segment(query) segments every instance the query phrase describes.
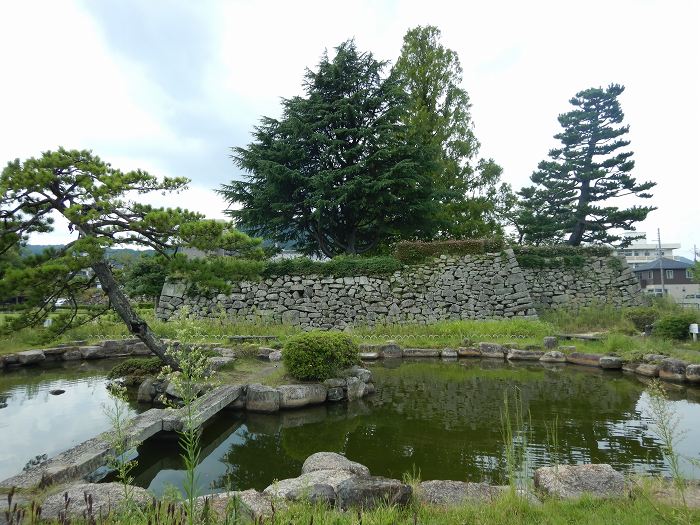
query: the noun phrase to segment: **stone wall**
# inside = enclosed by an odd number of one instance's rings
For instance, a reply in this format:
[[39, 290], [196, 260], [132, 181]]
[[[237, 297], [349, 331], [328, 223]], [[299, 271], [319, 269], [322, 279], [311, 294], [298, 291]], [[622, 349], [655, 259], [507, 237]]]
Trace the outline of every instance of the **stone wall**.
[[[230, 294], [219, 294], [209, 298], [188, 296], [184, 283], [169, 282], [164, 286], [157, 312], [159, 318], [169, 320], [184, 308], [191, 316], [216, 318], [222, 316], [253, 321], [258, 320], [298, 325], [304, 328], [342, 328], [353, 324], [400, 323], [428, 323], [444, 320], [537, 317], [536, 305], [589, 304], [611, 297], [615, 304], [634, 304], [640, 295], [639, 286], [628, 279], [631, 270], [593, 260], [580, 270], [533, 270], [520, 267], [511, 249], [502, 253], [456, 257], [441, 256], [428, 264], [407, 267], [389, 276], [324, 277], [320, 276], [283, 276], [260, 281], [234, 283]], [[585, 278], [576, 277], [575, 271], [581, 271]]]
[[522, 269], [532, 299], [536, 309], [548, 309], [563, 306], [586, 306], [596, 303], [601, 304], [605, 303], [620, 306], [641, 304], [642, 297], [639, 282], [632, 270], [622, 258], [611, 257], [586, 257], [584, 264], [580, 267], [570, 268], [526, 268]]

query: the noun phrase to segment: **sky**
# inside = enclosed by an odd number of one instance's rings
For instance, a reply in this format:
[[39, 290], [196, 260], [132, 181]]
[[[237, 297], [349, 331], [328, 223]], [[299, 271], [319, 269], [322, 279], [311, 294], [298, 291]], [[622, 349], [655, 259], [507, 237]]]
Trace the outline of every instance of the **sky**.
[[[27, 0], [0, 2], [0, 141], [0, 165], [59, 147], [88, 149], [122, 170], [140, 168], [161, 176], [187, 176], [192, 182], [184, 194], [151, 200], [156, 205], [186, 207], [220, 219], [227, 204], [212, 190], [244, 175], [230, 160], [231, 147], [248, 145], [253, 128], [262, 116], [280, 116], [280, 99], [302, 94], [304, 68], [316, 66], [322, 53], [353, 37], [359, 49], [372, 51], [378, 59], [396, 61], [407, 29], [420, 25], [436, 25], [442, 32], [442, 43], [458, 53], [464, 70], [463, 86], [470, 95], [476, 136], [481, 143], [481, 156], [494, 158], [504, 169], [503, 179], [517, 189], [528, 184], [531, 173], [556, 143], [552, 136], [560, 130], [556, 116], [571, 109], [568, 101], [578, 90], [618, 83], [627, 87], [620, 98], [636, 163], [633, 173], [638, 181], [656, 180], [651, 204], [659, 208], [636, 228], [654, 238], [660, 228], [663, 242], [681, 242], [679, 254], [691, 258], [693, 244], [700, 246], [700, 58], [700, 4], [697, 0], [477, 1], [339, 1]], [[60, 231], [31, 238], [33, 243], [65, 243], [66, 233]]]

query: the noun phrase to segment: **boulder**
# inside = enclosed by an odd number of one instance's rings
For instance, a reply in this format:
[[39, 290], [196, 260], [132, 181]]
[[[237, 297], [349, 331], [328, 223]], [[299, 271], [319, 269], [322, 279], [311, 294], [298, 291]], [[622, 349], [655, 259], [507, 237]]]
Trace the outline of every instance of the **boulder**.
[[315, 483], [303, 487], [293, 488], [286, 493], [286, 499], [293, 501], [302, 501], [307, 502], [313, 505], [322, 503], [328, 506], [334, 506], [336, 499], [336, 494], [333, 486], [323, 483]]
[[301, 472], [305, 474], [312, 472], [330, 470], [340, 470], [345, 471], [362, 476], [369, 476], [370, 472], [367, 467], [359, 463], [350, 460], [341, 454], [330, 452], [319, 452], [311, 455], [304, 461]]
[[380, 352], [383, 358], [399, 358], [403, 356], [403, 352], [400, 346], [394, 341], [387, 341], [386, 343], [380, 346]]
[[543, 345], [545, 349], [550, 350], [557, 348], [559, 343], [558, 339], [559, 338], [550, 336], [548, 337], [544, 337], [543, 341]]
[[279, 410], [280, 402], [280, 394], [276, 389], [258, 384], [248, 385], [246, 396], [246, 410], [257, 412], [276, 412]]
[[659, 371], [659, 377], [664, 380], [674, 382], [683, 382], [687, 379], [685, 378], [687, 364], [683, 361], [671, 358], [666, 358], [661, 363]]
[[421, 503], [426, 504], [445, 506], [458, 506], [468, 501], [470, 502], [487, 503], [497, 498], [502, 492], [501, 488], [482, 483], [477, 483], [447, 480], [432, 480], [419, 483], [415, 496]]
[[372, 380], [372, 376], [371, 371], [356, 365], [352, 367], [341, 372], [341, 377], [355, 377], [366, 383]]
[[556, 363], [562, 363], [566, 362], [566, 355], [559, 351], [554, 350], [550, 351], [544, 353], [540, 359], [541, 362]]
[[588, 464], [586, 465], [562, 465], [551, 467], [545, 467], [537, 469], [534, 474], [534, 482], [535, 488], [550, 496], [568, 499], [577, 498], [585, 494], [589, 494], [593, 496], [607, 498], [625, 496], [625, 485], [624, 476], [607, 464]]
[[38, 364], [42, 362], [46, 359], [45, 355], [42, 350], [29, 350], [27, 351], [19, 352], [14, 355], [17, 357], [17, 362], [21, 365], [29, 365]]
[[404, 357], [423, 358], [433, 358], [440, 357], [440, 350], [430, 349], [416, 349], [408, 348], [403, 351]]
[[640, 364], [639, 362], [629, 361], [625, 361], [622, 365], [622, 371], [625, 372], [629, 372], [634, 373]]
[[80, 349], [76, 348], [74, 349], [70, 349], [63, 353], [62, 358], [65, 361], [72, 361], [81, 360], [82, 358], [82, 353]]
[[373, 361], [379, 359], [381, 353], [377, 352], [360, 352], [359, 355], [361, 360], [366, 361]]
[[209, 357], [207, 360], [207, 368], [209, 373], [219, 370], [223, 368], [230, 363], [235, 360], [231, 357]]
[[405, 505], [410, 502], [412, 494], [412, 487], [398, 480], [374, 476], [352, 477], [340, 483], [336, 492], [337, 496], [336, 501], [338, 506], [343, 509], [360, 508], [368, 510], [384, 504], [393, 505]]
[[51, 389], [49, 392], [50, 395], [58, 396], [66, 392], [64, 389]]
[[660, 368], [660, 366], [656, 364], [648, 363], [640, 363], [634, 370], [635, 373], [646, 377], [658, 377]]
[[62, 360], [63, 354], [69, 349], [65, 347], [56, 347], [52, 348], [43, 349], [44, 354], [46, 359], [56, 361]]
[[235, 497], [238, 507], [238, 513], [235, 517], [236, 521], [242, 517], [245, 520], [249, 520], [254, 523], [262, 523], [271, 517], [275, 511], [283, 510], [286, 506], [283, 501], [275, 501], [273, 510], [272, 497], [268, 494], [262, 493], [252, 489], [242, 491], [234, 491], [198, 497], [198, 506], [203, 504], [205, 497], [209, 500], [210, 508], [218, 519], [223, 523], [232, 518], [229, 514], [231, 506], [228, 502]]
[[567, 362], [580, 365], [589, 366], [593, 366], [598, 367], [601, 356], [596, 354], [589, 354], [577, 352], [570, 353], [566, 357]]
[[686, 380], [691, 383], [700, 384], [700, 364], [689, 364], [686, 368]]
[[481, 356], [485, 358], [490, 358], [505, 359], [506, 354], [504, 349], [501, 344], [481, 342], [478, 345]]
[[360, 399], [364, 396], [365, 392], [365, 388], [366, 384], [358, 378], [354, 377], [348, 377], [346, 381], [347, 385], [346, 389], [348, 401], [352, 401]]
[[349, 471], [341, 470], [321, 470], [303, 474], [298, 477], [278, 481], [265, 488], [263, 492], [275, 498], [285, 499], [290, 500], [303, 498], [305, 493], [309, 494], [312, 488], [321, 485], [329, 486], [336, 494], [340, 485], [347, 480], [356, 477], [356, 474]]
[[126, 353], [131, 355], [142, 356], [147, 356], [152, 354], [150, 350], [145, 343], [139, 341], [134, 343], [128, 344], [126, 347]]
[[323, 383], [326, 387], [330, 388], [341, 387], [345, 387], [347, 383], [345, 378], [332, 378], [325, 380]]
[[310, 405], [319, 404], [325, 402], [327, 395], [327, 387], [320, 384], [301, 384], [297, 385], [284, 385], [277, 388], [279, 395], [279, 408], [296, 408]]
[[645, 354], [643, 357], [644, 362], [648, 363], [659, 364], [665, 359], [667, 359], [669, 356], [661, 354]]
[[280, 362], [282, 359], [282, 351], [278, 350], [275, 350], [268, 355], [268, 359], [272, 362]]
[[599, 361], [599, 366], [604, 369], [610, 369], [619, 370], [622, 368], [623, 362], [620, 358], [613, 356], [602, 356]]
[[507, 358], [509, 360], [539, 361], [544, 354], [544, 352], [538, 351], [532, 351], [524, 350], [512, 349], [508, 351]]
[[477, 348], [471, 347], [458, 347], [457, 352], [459, 357], [481, 357], [481, 352]]
[[453, 359], [458, 357], [458, 355], [457, 351], [453, 349], [445, 348], [440, 353], [440, 357], [444, 359]]
[[327, 401], [333, 402], [342, 401], [345, 397], [345, 390], [341, 387], [332, 387], [328, 389], [327, 396]]
[[121, 354], [126, 353], [126, 348], [127, 344], [126, 340], [106, 340], [102, 341], [101, 345], [105, 350], [106, 354]]
[[155, 380], [152, 378], [146, 378], [141, 384], [138, 389], [137, 396], [137, 402], [142, 403], [151, 403], [156, 395], [156, 389], [154, 383]]
[[376, 388], [374, 384], [374, 383], [369, 382], [371, 383], [366, 383], [365, 386], [364, 396], [367, 396], [375, 393], [376, 392]]
[[87, 360], [94, 359], [100, 359], [106, 357], [106, 352], [104, 348], [100, 346], [83, 346], [79, 348], [82, 358]]
[[[93, 516], [107, 515], [113, 510], [125, 499], [124, 486], [120, 483], [113, 482], [111, 483], [82, 483], [73, 485], [59, 493], [47, 497], [42, 504], [41, 518], [46, 519], [57, 519], [65, 507], [64, 495], [66, 492], [70, 501], [68, 508], [68, 516], [82, 517], [87, 508], [85, 497], [86, 493], [92, 497]], [[141, 487], [130, 486], [130, 497], [141, 507], [145, 507], [152, 499], [149, 493]]]
[[271, 353], [275, 352], [275, 349], [266, 347], [259, 347], [258, 349], [257, 358], [265, 361], [269, 360], [269, 357]]

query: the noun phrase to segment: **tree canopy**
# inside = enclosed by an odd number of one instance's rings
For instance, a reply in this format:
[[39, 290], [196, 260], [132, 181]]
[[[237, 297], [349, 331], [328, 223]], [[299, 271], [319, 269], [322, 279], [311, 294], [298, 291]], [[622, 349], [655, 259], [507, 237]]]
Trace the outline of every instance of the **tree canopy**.
[[616, 229], [633, 230], [635, 223], [644, 220], [655, 206], [634, 206], [622, 209], [612, 204], [610, 200], [631, 196], [649, 200], [652, 195], [647, 191], [656, 186], [654, 182], [638, 183], [631, 173], [634, 167], [633, 152], [624, 149], [631, 143], [624, 138], [630, 127], [622, 124], [624, 117], [618, 98], [624, 90], [623, 86], [613, 84], [605, 88], [592, 88], [579, 92], [569, 102], [576, 108], [558, 117], [563, 130], [554, 137], [561, 142], [561, 146], [550, 151], [548, 160], [542, 161], [530, 178], [534, 185], [520, 190], [523, 201], [519, 222], [526, 241], [534, 243], [566, 241], [570, 245], [578, 246], [583, 242], [612, 243], [623, 239], [612, 230]]
[[408, 96], [407, 109], [402, 120], [406, 126], [409, 141], [424, 146], [428, 163], [423, 167], [434, 179], [435, 219], [426, 223], [422, 233], [429, 238], [436, 236], [458, 238], [483, 236], [499, 231], [499, 196], [510, 190], [507, 186], [497, 187], [503, 170], [491, 159], [478, 159], [480, 145], [474, 133], [469, 95], [463, 87], [462, 68], [457, 53], [441, 44], [439, 29], [433, 26], [418, 26], [408, 31], [404, 37], [401, 53], [393, 69], [393, 73]]
[[[46, 151], [40, 157], [10, 162], [0, 176], [0, 255], [9, 254], [28, 239], [32, 233], [54, 231], [54, 216], [58, 214], [67, 222], [67, 231], [78, 235], [64, 246], [47, 250], [21, 265], [7, 266], [0, 281], [0, 297], [22, 294], [26, 308], [10, 327], [14, 329], [39, 324], [50, 315], [57, 298], [68, 298], [69, 312], [53, 321], [57, 333], [102, 314], [109, 308], [113, 308], [126, 324], [130, 332], [138, 337], [165, 362], [176, 368], [177, 364], [165, 352], [165, 347], [133, 308], [115, 276], [105, 254], [107, 248], [120, 246], [145, 247], [155, 250], [163, 259], [171, 259], [178, 246], [191, 245], [207, 250], [216, 248], [239, 249], [244, 245], [241, 237], [228, 226], [183, 209], [156, 208], [130, 200], [133, 196], [157, 191], [176, 192], [184, 190], [188, 181], [183, 178], [157, 178], [141, 170], [124, 172], [114, 168], [89, 151], [59, 149], [55, 151]], [[79, 315], [77, 296], [98, 281], [109, 299], [109, 305], [89, 316]]]
[[254, 141], [246, 147], [233, 148], [233, 162], [246, 173], [246, 180], [231, 182], [220, 190], [227, 202], [242, 205], [227, 212], [247, 231], [280, 242], [293, 241], [299, 250], [308, 254], [361, 254], [374, 249], [391, 238], [412, 235], [435, 215], [432, 198], [434, 179], [425, 168], [433, 160], [426, 145], [412, 142], [405, 129], [406, 95], [393, 75], [383, 76], [386, 64], [375, 59], [371, 53], [359, 51], [350, 39], [337, 47], [333, 59], [324, 54], [315, 71], [307, 70], [304, 80], [305, 95], [282, 100], [282, 116], [278, 119], [264, 117], [254, 131]]

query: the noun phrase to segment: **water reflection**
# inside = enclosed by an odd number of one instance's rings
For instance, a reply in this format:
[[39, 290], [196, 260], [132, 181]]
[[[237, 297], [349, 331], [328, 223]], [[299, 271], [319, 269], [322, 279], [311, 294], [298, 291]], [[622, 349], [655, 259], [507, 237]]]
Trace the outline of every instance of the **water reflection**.
[[[0, 480], [20, 472], [27, 462], [38, 455], [45, 454], [51, 457], [110, 428], [110, 422], [103, 410], [103, 404], [114, 402], [106, 388], [106, 372], [116, 363], [110, 359], [97, 362], [59, 363], [32, 368], [21, 368], [0, 373], [0, 396], [8, 406], [0, 410]], [[65, 393], [55, 396], [48, 393], [54, 389], [64, 389]]]
[[[298, 476], [304, 458], [317, 451], [326, 450], [339, 452], [368, 466], [374, 474], [395, 477], [416, 468], [424, 479], [452, 479], [504, 483], [506, 473], [501, 428], [501, 414], [505, 392], [518, 388], [525, 413], [529, 413], [528, 460], [530, 470], [552, 463], [546, 427], [558, 420], [559, 455], [564, 463], [606, 462], [623, 471], [666, 473], [660, 443], [655, 439], [644, 413], [647, 402], [643, 384], [634, 377], [592, 368], [530, 364], [507, 365], [496, 361], [464, 361], [448, 363], [422, 361], [373, 366], [378, 392], [366, 401], [337, 405], [329, 405], [271, 415], [225, 413], [203, 432], [204, 458], [198, 469], [201, 490], [262, 489], [276, 479]], [[176, 443], [148, 443], [142, 447], [136, 483], [160, 493], [168, 483], [180, 487], [183, 474]], [[680, 414], [683, 428], [689, 431], [681, 446], [681, 453], [696, 457], [700, 454], [700, 408], [694, 390], [671, 390], [674, 407]], [[697, 475], [686, 465], [686, 475]]]

